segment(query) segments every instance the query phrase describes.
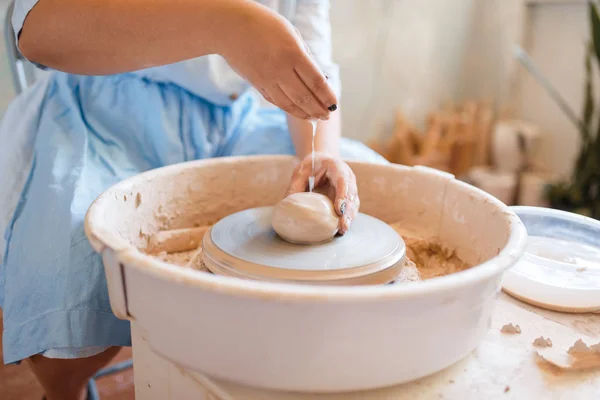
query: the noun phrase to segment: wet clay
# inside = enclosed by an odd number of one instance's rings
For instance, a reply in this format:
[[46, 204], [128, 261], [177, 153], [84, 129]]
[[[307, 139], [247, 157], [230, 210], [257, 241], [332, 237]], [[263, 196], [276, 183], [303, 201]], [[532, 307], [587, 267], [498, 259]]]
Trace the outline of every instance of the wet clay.
[[156, 254], [161, 252], [174, 253], [185, 252], [197, 248], [200, 244], [205, 232], [210, 228], [205, 226], [204, 227], [188, 228], [163, 231], [160, 231], [153, 235], [149, 238], [147, 252]]
[[306, 192], [302, 193], [296, 193], [286, 197], [275, 206], [272, 217], [272, 227], [279, 236], [288, 242], [302, 244], [311, 244], [322, 243], [331, 240], [338, 231], [339, 219], [334, 209], [333, 203], [327, 196], [313, 192]]
[[457, 257], [454, 250], [447, 248], [433, 240], [428, 240], [406, 236], [402, 236], [407, 246], [407, 257], [414, 262], [418, 269], [421, 279], [425, 280], [458, 272], [465, 270], [472, 266], [464, 262]]

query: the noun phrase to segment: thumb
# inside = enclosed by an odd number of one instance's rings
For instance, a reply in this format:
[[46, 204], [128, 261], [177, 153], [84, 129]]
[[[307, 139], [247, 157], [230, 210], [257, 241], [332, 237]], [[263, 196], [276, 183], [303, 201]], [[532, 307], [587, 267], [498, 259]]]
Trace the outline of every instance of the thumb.
[[307, 188], [308, 184], [308, 179], [310, 174], [304, 171], [300, 171], [293, 176], [293, 177], [285, 197], [295, 193], [305, 192]]

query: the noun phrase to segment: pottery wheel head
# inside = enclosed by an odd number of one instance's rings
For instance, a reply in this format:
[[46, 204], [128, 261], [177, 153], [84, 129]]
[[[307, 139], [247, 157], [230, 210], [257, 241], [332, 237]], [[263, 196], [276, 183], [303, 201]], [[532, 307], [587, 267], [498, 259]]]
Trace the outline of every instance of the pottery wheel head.
[[[225, 217], [212, 227], [209, 235], [205, 235], [205, 251], [209, 257], [222, 263], [224, 268], [244, 269], [246, 264], [256, 267], [264, 267], [272, 273], [274, 269], [312, 273], [338, 272], [364, 268], [366, 274], [376, 272], [404, 261], [406, 250], [404, 242], [395, 230], [379, 219], [363, 214], [358, 214], [350, 230], [343, 236], [336, 237], [327, 243], [311, 245], [292, 244], [281, 239], [272, 229], [271, 218], [273, 207], [263, 207], [241, 211]], [[257, 268], [252, 270], [256, 274]]]

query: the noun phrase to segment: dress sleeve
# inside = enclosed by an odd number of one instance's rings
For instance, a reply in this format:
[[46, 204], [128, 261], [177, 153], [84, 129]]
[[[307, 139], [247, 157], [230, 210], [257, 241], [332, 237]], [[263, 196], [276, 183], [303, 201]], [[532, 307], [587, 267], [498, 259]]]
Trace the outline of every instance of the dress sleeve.
[[332, 54], [331, 26], [329, 13], [330, 9], [330, 0], [296, 0], [296, 8], [292, 22], [298, 30], [309, 48], [318, 65], [327, 76], [334, 90], [339, 98], [341, 90], [341, 84], [339, 66], [333, 61]]
[[[19, 37], [25, 21], [26, 17], [31, 10], [37, 3], [40, 0], [15, 0], [13, 13], [11, 21], [15, 37], [15, 42], [20, 53], [19, 44]], [[44, 66], [36, 63], [32, 63], [41, 69], [48, 69]]]

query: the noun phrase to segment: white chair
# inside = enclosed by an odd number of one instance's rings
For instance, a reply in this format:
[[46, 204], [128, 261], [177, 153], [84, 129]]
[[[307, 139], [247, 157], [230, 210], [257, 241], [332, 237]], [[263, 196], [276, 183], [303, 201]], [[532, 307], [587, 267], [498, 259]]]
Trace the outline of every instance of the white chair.
[[[8, 57], [9, 65], [16, 94], [19, 94], [33, 84], [36, 78], [36, 67], [22, 56], [17, 48], [11, 22], [14, 6], [14, 4], [11, 0], [5, 18], [4, 33]], [[132, 367], [133, 363], [131, 359], [100, 370], [88, 383], [88, 393], [87, 400], [99, 400], [99, 394], [95, 383], [95, 379], [121, 372]]]

